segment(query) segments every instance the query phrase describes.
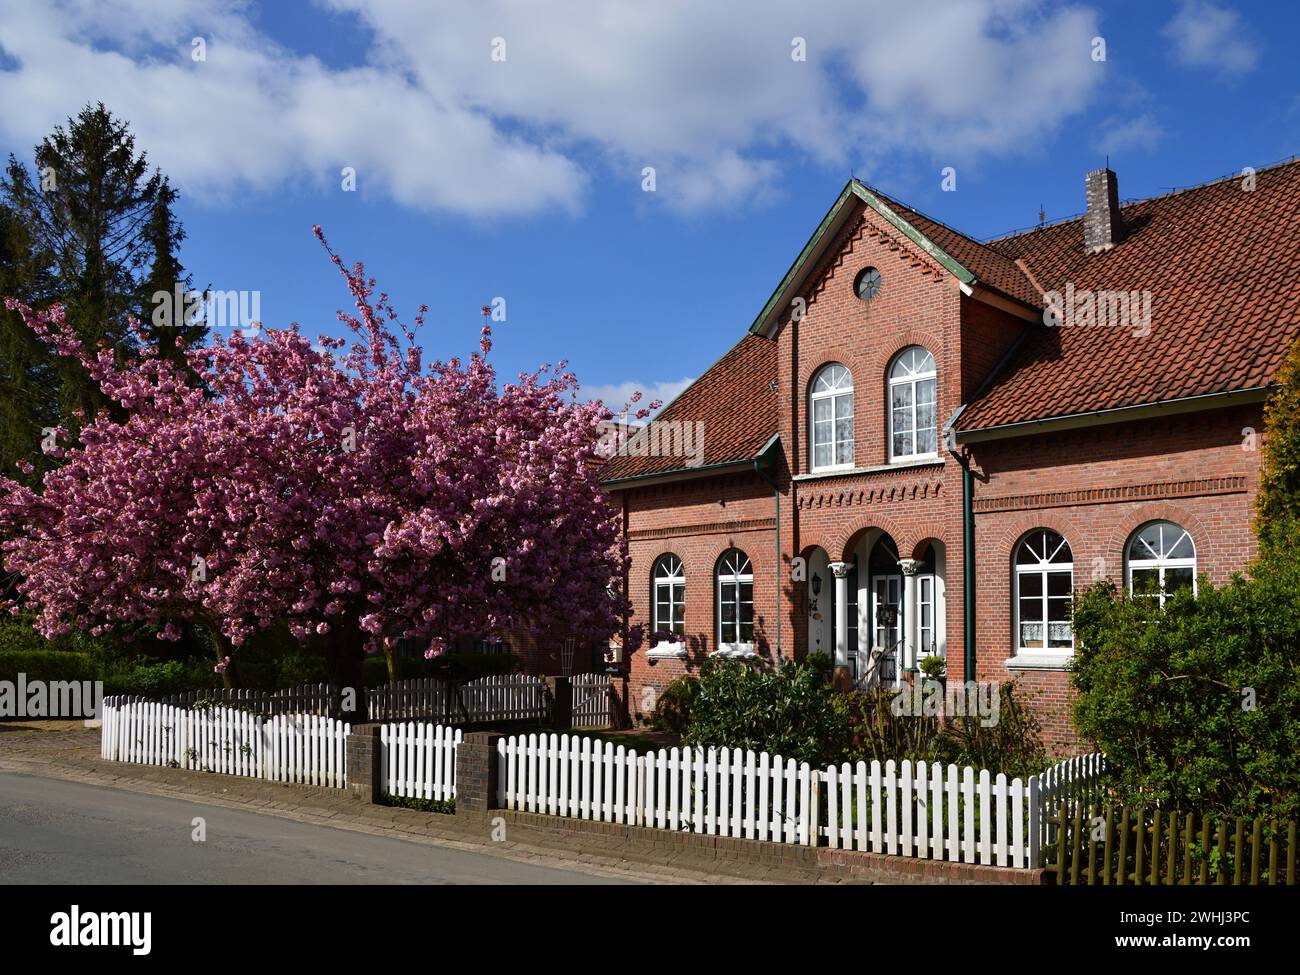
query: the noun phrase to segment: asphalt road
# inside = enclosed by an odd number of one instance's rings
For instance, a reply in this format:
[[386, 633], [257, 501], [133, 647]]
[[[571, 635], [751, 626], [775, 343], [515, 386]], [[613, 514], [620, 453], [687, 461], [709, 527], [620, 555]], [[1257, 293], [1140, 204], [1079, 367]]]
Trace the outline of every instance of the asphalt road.
[[[72, 782], [0, 772], [0, 884], [266, 884], [599, 884], [619, 882], [610, 878], [462, 850], [298, 822], [240, 810]], [[192, 839], [194, 817], [206, 819], [206, 841]]]

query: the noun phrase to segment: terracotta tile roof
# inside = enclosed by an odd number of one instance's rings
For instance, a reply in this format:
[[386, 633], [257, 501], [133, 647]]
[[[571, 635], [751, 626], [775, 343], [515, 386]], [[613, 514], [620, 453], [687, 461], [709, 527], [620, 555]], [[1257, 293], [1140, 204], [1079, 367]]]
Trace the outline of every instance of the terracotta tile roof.
[[[746, 336], [653, 419], [660, 421], [703, 421], [703, 460], [699, 467], [753, 459], [777, 431], [776, 393], [772, 387], [776, 379], [776, 342], [757, 336]], [[629, 454], [614, 458], [601, 469], [601, 481], [689, 470], [688, 458], [676, 456], [644, 457]]]
[[1023, 265], [1044, 290], [1064, 293], [1068, 282], [1077, 290], [1151, 291], [1151, 327], [1145, 336], [1120, 326], [1054, 327], [1033, 325], [1025, 341], [962, 417], [959, 428], [966, 430], [1262, 386], [1270, 382], [1289, 346], [1300, 334], [1300, 161], [1258, 171], [1255, 190], [1244, 191], [1240, 177], [1122, 206], [1125, 237], [1111, 250], [1091, 255], [1084, 253], [1081, 218], [991, 242], [986, 246]]
[[909, 222], [920, 232], [977, 277], [982, 283], [1024, 303], [1040, 308], [1043, 304], [1040, 294], [1013, 259], [993, 248], [930, 218], [906, 205], [871, 188], [871, 192], [888, 205], [896, 214]]

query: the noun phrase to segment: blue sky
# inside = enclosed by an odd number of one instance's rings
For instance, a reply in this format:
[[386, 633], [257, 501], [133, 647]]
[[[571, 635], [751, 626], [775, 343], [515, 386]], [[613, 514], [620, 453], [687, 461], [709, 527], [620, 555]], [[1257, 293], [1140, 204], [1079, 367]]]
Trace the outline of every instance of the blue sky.
[[[618, 403], [631, 387], [669, 397], [740, 338], [851, 172], [975, 237], [990, 237], [1081, 210], [1084, 173], [1109, 158], [1125, 198], [1145, 197], [1280, 160], [1300, 150], [1300, 75], [1293, 42], [1300, 20], [1293, 3], [1192, 2], [1062, 3], [1009, 0], [896, 4], [833, 0], [806, 6], [763, 0], [736, 6], [692, 2], [404, 3], [375, 0], [256, 4], [130, 0], [30, 4], [0, 0], [0, 148], [29, 161], [33, 143], [88, 100], [101, 100], [132, 123], [140, 144], [177, 184], [187, 234], [182, 259], [200, 285], [261, 292], [262, 318], [272, 326], [298, 320], [309, 332], [338, 333], [334, 313], [349, 297], [309, 231], [319, 222], [345, 260], [362, 259], [404, 310], [432, 306], [422, 344], [435, 356], [462, 354], [473, 348], [483, 303], [504, 296], [508, 318], [497, 326], [496, 363], [508, 374], [567, 357], [586, 388]], [[941, 190], [943, 167], [956, 169], [956, 191]], [[356, 169], [356, 192], [340, 188], [345, 166]], [[645, 166], [656, 169], [655, 192], [642, 190]], [[807, 59], [795, 61], [796, 38], [803, 38]]]

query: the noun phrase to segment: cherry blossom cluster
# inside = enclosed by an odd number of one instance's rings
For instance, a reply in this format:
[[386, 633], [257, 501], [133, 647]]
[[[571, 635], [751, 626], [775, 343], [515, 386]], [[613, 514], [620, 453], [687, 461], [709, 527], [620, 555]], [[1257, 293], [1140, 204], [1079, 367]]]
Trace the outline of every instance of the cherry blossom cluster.
[[188, 370], [159, 357], [136, 329], [141, 354], [127, 359], [109, 349], [87, 350], [68, 326], [60, 306], [38, 312], [10, 299], [5, 303], [59, 354], [81, 362], [113, 405], [83, 424], [75, 444], [62, 428], [51, 439], [62, 464], [32, 484], [30, 465], [0, 480], [0, 553], [18, 591], [7, 607], [34, 609], [39, 630], [50, 638], [78, 627], [97, 634], [118, 623], [149, 622], [163, 639], [177, 639], [184, 625], [203, 627], [223, 640], [218, 666], [252, 634], [282, 620], [301, 641], [348, 627], [370, 653], [403, 637], [429, 640], [433, 654], [460, 636], [501, 636], [523, 625], [542, 636], [601, 639], [616, 631], [627, 606], [618, 591], [628, 556], [617, 518], [598, 483], [600, 425], [611, 417], [604, 405], [579, 401], [577, 380], [563, 362], [501, 383], [489, 360], [491, 329], [484, 325], [478, 349], [466, 359], [426, 362], [416, 339], [428, 309], [422, 306], [409, 329], [360, 264], [346, 268], [316, 227], [317, 235], [348, 284], [356, 311], [339, 314], [353, 338], [308, 340], [296, 326], [239, 334], [185, 352]]

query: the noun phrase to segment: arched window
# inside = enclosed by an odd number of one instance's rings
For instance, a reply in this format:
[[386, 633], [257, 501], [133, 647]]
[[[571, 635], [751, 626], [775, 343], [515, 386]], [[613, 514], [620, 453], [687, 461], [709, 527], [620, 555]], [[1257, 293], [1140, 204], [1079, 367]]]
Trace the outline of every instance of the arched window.
[[1019, 651], [1069, 652], [1073, 646], [1070, 608], [1073, 587], [1072, 574], [1072, 553], [1069, 545], [1061, 535], [1051, 530], [1037, 529], [1026, 536], [1017, 547], [1015, 558], [1016, 631]]
[[725, 651], [747, 651], [753, 648], [753, 574], [749, 558], [740, 550], [732, 549], [724, 553], [717, 564], [718, 634], [718, 649]]
[[820, 470], [852, 467], [854, 462], [854, 411], [852, 378], [848, 369], [841, 364], [834, 363], [824, 366], [814, 377], [810, 392], [809, 411], [811, 427], [811, 466], [813, 470]]
[[682, 561], [674, 554], [665, 554], [658, 559], [654, 566], [652, 587], [653, 617], [653, 630], [657, 632], [664, 631], [684, 636], [684, 601], [685, 579]]
[[1126, 563], [1129, 592], [1158, 599], [1160, 606], [1164, 606], [1167, 597], [1180, 588], [1191, 587], [1195, 594], [1196, 578], [1196, 557], [1194, 544], [1189, 533], [1177, 524], [1167, 521], [1156, 521], [1143, 526], [1129, 540], [1126, 551]]
[[936, 369], [934, 357], [922, 347], [913, 346], [903, 350], [895, 359], [889, 373], [890, 421], [890, 456], [892, 460], [937, 456]]

